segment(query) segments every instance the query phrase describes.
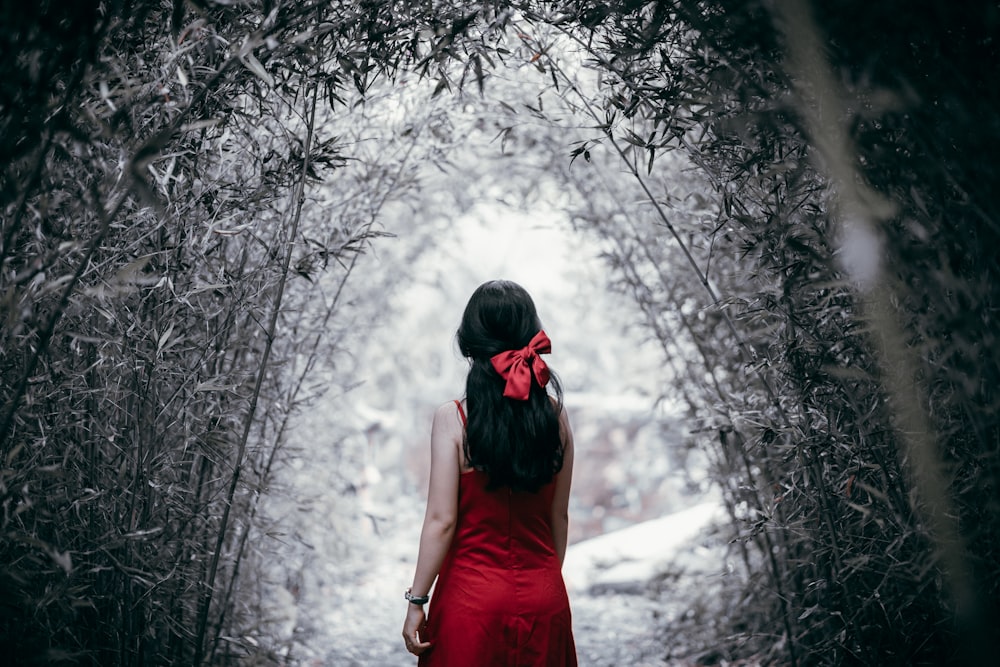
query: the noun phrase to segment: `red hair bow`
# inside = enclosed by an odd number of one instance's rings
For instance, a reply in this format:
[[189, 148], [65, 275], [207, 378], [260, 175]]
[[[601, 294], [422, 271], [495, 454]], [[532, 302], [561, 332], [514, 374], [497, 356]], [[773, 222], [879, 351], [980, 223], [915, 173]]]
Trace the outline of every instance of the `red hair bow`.
[[491, 357], [491, 363], [494, 368], [506, 382], [503, 396], [517, 400], [527, 400], [529, 396], [532, 377], [532, 370], [540, 386], [544, 387], [549, 380], [550, 374], [547, 366], [539, 355], [551, 352], [551, 343], [545, 332], [540, 330], [523, 349], [515, 350], [507, 350]]

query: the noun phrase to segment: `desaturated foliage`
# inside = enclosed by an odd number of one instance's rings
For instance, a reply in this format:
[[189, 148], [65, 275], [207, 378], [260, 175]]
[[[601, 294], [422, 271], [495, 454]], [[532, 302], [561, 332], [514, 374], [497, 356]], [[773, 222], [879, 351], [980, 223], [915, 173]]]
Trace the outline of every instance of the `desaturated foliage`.
[[452, 12], [444, 5], [407, 8], [346, 3], [178, 3], [43, 3], [27, 8], [5, 5], [3, 116], [2, 352], [3, 396], [0, 429], [4, 614], [0, 619], [6, 657], [20, 664], [61, 661], [94, 664], [195, 664], [274, 654], [273, 633], [261, 639], [265, 616], [255, 604], [256, 577], [245, 570], [261, 562], [258, 505], [282, 457], [290, 415], [317, 391], [308, 373], [339, 346], [338, 331], [358, 315], [343, 289], [357, 258], [379, 234], [380, 207], [412, 186], [410, 166], [429, 146], [430, 113], [415, 113], [395, 137], [372, 135], [369, 110], [392, 92], [392, 74], [401, 63], [416, 63], [430, 54], [435, 31], [419, 32], [423, 10], [450, 26]]
[[[587, 200], [578, 219], [611, 242], [611, 263], [664, 347], [669, 371], [691, 400], [691, 417], [704, 431], [699, 444], [712, 454], [748, 575], [748, 585], [731, 611], [738, 649], [725, 643], [713, 649], [807, 663], [913, 664], [984, 658], [997, 603], [996, 445], [997, 441], [995, 322], [997, 209], [988, 193], [997, 175], [989, 156], [998, 138], [992, 77], [997, 13], [987, 4], [921, 13], [895, 4], [822, 6], [813, 24], [799, 3], [704, 5], [676, 3], [574, 5], [562, 14], [537, 11], [539, 54], [568, 37], [582, 47], [605, 86], [602, 94], [567, 95], [567, 101], [592, 117], [597, 133], [573, 149], [574, 169], [599, 157], [598, 146], [615, 158], [578, 177]], [[697, 176], [679, 178], [661, 166], [664, 152], [696, 167]], [[631, 177], [632, 187], [596, 185], [617, 167]], [[541, 59], [558, 79], [559, 64]], [[553, 24], [566, 36], [551, 37]]]
[[[745, 571], [714, 623], [713, 656], [808, 664], [941, 664], [980, 650], [998, 608], [998, 512], [997, 204], [996, 9], [992, 3], [815, 3], [811, 19], [805, 2], [338, 2], [112, 2], [5, 3], [0, 86], [0, 322], [0, 555], [4, 654], [19, 663], [140, 664], [277, 663], [287, 659], [287, 634], [264, 611], [269, 536], [279, 539], [280, 517], [262, 515], [258, 499], [274, 485], [295, 411], [350, 376], [331, 363], [350, 341], [344, 331], [373, 317], [399, 275], [359, 280], [359, 258], [384, 232], [379, 216], [395, 201], [427, 211], [443, 205], [414, 169], [419, 160], [454, 169], [447, 152], [467, 131], [494, 132], [501, 155], [531, 154], [562, 187], [578, 228], [603, 239], [614, 283], [633, 299], [664, 354], [663, 378], [689, 407], [690, 445], [706, 452], [731, 515], [733, 538]], [[452, 126], [447, 104], [494, 93], [472, 129]], [[501, 80], [505, 66], [538, 70], [537, 89], [510, 91]], [[448, 205], [469, 206], [477, 193], [451, 192]], [[435, 231], [415, 220], [407, 230], [421, 240]], [[506, 170], [529, 194], [531, 174]], [[503, 158], [465, 169], [503, 170]]]

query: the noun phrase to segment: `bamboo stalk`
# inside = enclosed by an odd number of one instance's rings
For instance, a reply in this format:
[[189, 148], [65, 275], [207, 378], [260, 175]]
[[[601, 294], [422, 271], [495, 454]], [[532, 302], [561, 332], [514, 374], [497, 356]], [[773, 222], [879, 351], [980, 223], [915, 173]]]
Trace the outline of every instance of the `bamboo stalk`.
[[319, 83], [314, 81], [310, 105], [307, 112], [306, 137], [303, 144], [303, 157], [299, 178], [291, 200], [293, 211], [277, 288], [266, 332], [267, 338], [244, 423], [232, 474], [214, 549], [203, 586], [199, 608], [195, 644], [194, 666], [199, 667], [202, 663], [206, 648], [205, 643], [209, 611], [214, 591], [216, 574], [228, 528], [229, 517], [241, 474], [241, 469], [261, 392], [276, 332], [302, 210], [305, 198], [305, 184], [307, 180], [314, 129]]
[[[662, 226], [668, 230], [682, 252], [688, 265], [722, 317], [744, 360], [748, 365], [756, 358], [747, 341], [740, 333], [728, 313], [722, 306], [720, 297], [696, 262], [693, 255], [641, 174], [634, 160], [629, 159], [627, 153], [616, 140], [609, 125], [603, 122], [586, 97], [569, 77], [550, 56], [546, 55], [547, 62], [563, 79], [582, 102], [587, 112], [596, 123], [640, 187], [653, 208]], [[767, 531], [762, 531], [765, 544], [763, 549], [770, 566], [772, 579], [782, 612], [782, 619], [787, 637], [790, 663], [794, 667], [799, 663], [795, 645], [791, 613], [781, 576], [781, 571], [770, 535]], [[791, 428], [792, 423], [769, 379], [758, 370], [756, 375], [782, 423]], [[741, 433], [734, 427], [733, 432], [738, 440], [737, 449], [741, 455], [748, 481], [753, 479], [752, 469]], [[689, 326], [688, 330], [711, 372], [712, 367], [694, 331]], [[801, 456], [800, 446], [796, 444], [796, 452]], [[666, 280], [660, 270], [661, 284]], [[758, 496], [758, 503], [763, 508], [763, 503]], [[765, 455], [765, 463], [770, 457]], [[643, 247], [648, 254], [650, 249]], [[653, 262], [659, 271], [659, 265]]]
[[[864, 315], [871, 325], [873, 343], [883, 370], [884, 385], [893, 409], [904, 462], [912, 474], [919, 497], [914, 510], [926, 520], [928, 532], [935, 543], [945, 577], [945, 587], [954, 609], [954, 619], [968, 657], [976, 661], [990, 660], [990, 643], [979, 621], [981, 605], [949, 492], [947, 479], [932, 422], [922, 407], [923, 400], [916, 377], [919, 363], [909, 346], [892, 304], [896, 297], [877, 251], [859, 260], [845, 262], [867, 304]], [[831, 196], [839, 215], [842, 250], [849, 256], [853, 251], [849, 244], [873, 244], [877, 249], [880, 238], [878, 226], [894, 214], [894, 207], [866, 185], [845, 126], [846, 110], [841, 102], [842, 93], [821, 50], [820, 32], [806, 0], [778, 0], [773, 8], [776, 25], [785, 38], [788, 54], [787, 69], [800, 97], [800, 108], [812, 141], [824, 159], [816, 164], [833, 185]]]
[[[632, 230], [637, 242], [647, 261], [654, 267], [660, 283], [668, 293], [668, 299], [674, 302], [681, 325], [697, 349], [705, 370], [709, 373], [718, 400], [725, 406], [729, 401], [718, 380], [717, 367], [690, 321], [683, 311], [668, 278], [652, 253], [648, 244], [641, 241], [633, 223]], [[782, 620], [788, 640], [788, 647], [791, 664], [796, 666], [798, 658], [793, 637], [793, 623], [780, 567], [775, 549], [775, 543], [768, 531], [762, 530], [753, 534], [754, 541], [763, 540], [756, 545], [768, 562], [771, 580], [782, 612]], [[765, 504], [758, 487], [742, 433], [734, 424], [733, 415], [727, 411], [725, 416], [735, 440], [735, 449], [743, 465], [747, 482], [753, 490], [753, 500], [758, 507], [763, 508]], [[666, 335], [660, 328], [657, 315], [640, 299], [640, 307], [644, 309], [657, 337], [663, 342]], [[735, 471], [729, 452], [731, 447], [725, 430], [720, 430], [719, 447], [731, 469]], [[627, 219], [631, 220], [615, 193], [603, 177], [601, 182], [606, 192], [616, 204], [620, 213]], [[631, 281], [643, 283], [631, 262], [624, 262], [627, 272], [631, 269]], [[770, 456], [766, 455], [763, 460], [764, 473], [773, 480], [777, 477], [769, 468]], [[744, 544], [740, 542], [748, 573], [752, 570]], [[612, 236], [624, 257], [627, 253], [619, 238]], [[783, 509], [778, 506], [779, 522], [784, 523]], [[735, 514], [731, 505], [730, 514], [735, 521]], [[780, 539], [781, 545], [787, 547], [786, 540]]]

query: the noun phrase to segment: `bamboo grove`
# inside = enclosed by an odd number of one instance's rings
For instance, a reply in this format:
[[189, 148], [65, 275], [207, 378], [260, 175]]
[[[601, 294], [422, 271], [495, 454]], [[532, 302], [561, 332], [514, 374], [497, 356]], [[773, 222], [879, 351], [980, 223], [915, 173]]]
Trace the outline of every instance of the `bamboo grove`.
[[[327, 333], [348, 315], [340, 295], [359, 253], [378, 241], [380, 206], [414, 185], [407, 165], [429, 146], [417, 131], [402, 138], [404, 150], [357, 161], [347, 135], [379, 84], [409, 74], [443, 98], [469, 90], [489, 96], [492, 73], [510, 62], [527, 62], [587, 131], [565, 138], [540, 104], [529, 113], [545, 124], [550, 175], [572, 192], [575, 225], [607, 242], [610, 280], [631, 299], [664, 352], [663, 379], [688, 402], [692, 446], [706, 451], [731, 517], [731, 538], [743, 570], [712, 641], [728, 660], [754, 655], [775, 664], [951, 664], [988, 655], [1000, 591], [998, 288], [998, 186], [997, 11], [993, 3], [730, 2], [246, 2], [54, 2], [4, 6], [0, 111], [3, 222], [0, 252], [0, 458], [1, 637], [7, 654], [24, 664], [218, 664], [281, 661], [254, 624], [251, 581], [242, 575], [259, 521], [257, 509], [316, 360], [339, 344]], [[596, 86], [586, 87], [559, 53], [571, 47]]]

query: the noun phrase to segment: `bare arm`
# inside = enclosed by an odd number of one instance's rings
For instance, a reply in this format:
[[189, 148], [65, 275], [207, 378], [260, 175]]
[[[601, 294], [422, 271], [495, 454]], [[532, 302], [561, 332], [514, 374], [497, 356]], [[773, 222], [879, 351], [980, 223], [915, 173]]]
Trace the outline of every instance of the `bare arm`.
[[564, 450], [563, 465], [555, 480], [555, 492], [552, 510], [551, 523], [555, 549], [561, 565], [564, 560], [567, 546], [569, 521], [568, 510], [574, 458], [573, 436], [566, 412], [564, 409], [559, 415], [560, 427], [560, 434], [563, 442]]
[[[462, 428], [454, 403], [447, 403], [438, 408], [434, 417], [431, 438], [431, 467], [427, 506], [422, 528], [417, 562], [411, 590], [414, 595], [422, 596], [427, 594], [438, 574], [453, 537], [457, 520], [458, 492], [460, 468], [459, 452], [461, 447]], [[429, 643], [420, 641], [418, 633], [423, 627], [425, 617], [422, 607], [409, 604], [403, 634], [411, 652], [418, 654], [430, 647]]]

